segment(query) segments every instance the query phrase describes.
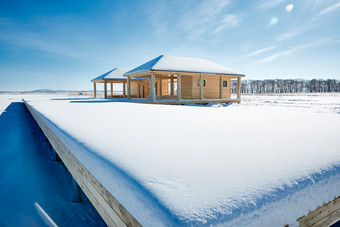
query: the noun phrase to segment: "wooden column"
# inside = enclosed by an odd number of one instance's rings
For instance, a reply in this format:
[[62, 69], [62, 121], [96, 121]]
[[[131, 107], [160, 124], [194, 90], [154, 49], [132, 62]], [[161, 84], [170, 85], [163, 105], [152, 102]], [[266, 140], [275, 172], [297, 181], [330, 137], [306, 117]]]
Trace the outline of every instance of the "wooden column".
[[149, 92], [150, 90], [150, 98], [151, 102], [154, 102], [155, 98], [155, 73], [151, 73], [149, 86], [150, 86]]
[[174, 78], [171, 78], [170, 81], [170, 95], [173, 96], [174, 94]]
[[96, 98], [96, 82], [94, 82], [94, 98]]
[[159, 78], [159, 87], [158, 85], [159, 92], [159, 96], [163, 95], [162, 94], [162, 80], [163, 79]]
[[223, 99], [223, 76], [220, 76], [220, 99]]
[[141, 83], [142, 82], [138, 81], [138, 98], [141, 98], [141, 93], [142, 95], [141, 88]]
[[111, 96], [113, 99], [113, 83], [111, 83]]
[[204, 83], [203, 79], [203, 75], [201, 73], [200, 75], [200, 79], [199, 94], [199, 98], [202, 99], [203, 99], [203, 83]]
[[125, 87], [126, 85], [125, 81], [123, 81], [123, 98], [126, 98], [126, 91]]
[[131, 83], [129, 75], [127, 78], [127, 98], [130, 99], [131, 97]]
[[240, 95], [241, 84], [241, 79], [239, 76], [237, 79], [237, 99], [241, 99], [240, 98], [241, 93]]
[[106, 100], [107, 96], [107, 83], [105, 79], [104, 84], [104, 97]]
[[181, 76], [179, 73], [177, 76], [177, 100], [179, 101], [181, 98]]

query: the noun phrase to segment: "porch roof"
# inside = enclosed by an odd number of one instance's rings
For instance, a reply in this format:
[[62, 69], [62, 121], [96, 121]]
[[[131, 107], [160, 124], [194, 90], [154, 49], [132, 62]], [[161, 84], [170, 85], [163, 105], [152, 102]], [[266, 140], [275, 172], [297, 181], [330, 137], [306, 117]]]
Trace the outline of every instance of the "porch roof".
[[131, 70], [130, 68], [115, 68], [91, 80], [91, 82], [98, 82], [104, 80], [118, 80], [116, 79], [122, 80], [126, 80], [126, 77], [123, 76], [123, 74]]
[[138, 74], [145, 72], [154, 71], [160, 71], [183, 72], [198, 73], [207, 74], [218, 74], [227, 75], [246, 76], [238, 72], [215, 63], [208, 60], [196, 58], [180, 57], [174, 56], [160, 55], [160, 56], [125, 73], [124, 76], [128, 76]]

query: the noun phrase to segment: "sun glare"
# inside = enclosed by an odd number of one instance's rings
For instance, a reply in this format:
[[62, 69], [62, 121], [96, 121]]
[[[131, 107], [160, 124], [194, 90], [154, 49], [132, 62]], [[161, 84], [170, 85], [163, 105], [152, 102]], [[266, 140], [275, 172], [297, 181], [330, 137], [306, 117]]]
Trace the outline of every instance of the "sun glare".
[[291, 12], [293, 10], [294, 6], [293, 4], [290, 4], [285, 7], [285, 8], [287, 12]]

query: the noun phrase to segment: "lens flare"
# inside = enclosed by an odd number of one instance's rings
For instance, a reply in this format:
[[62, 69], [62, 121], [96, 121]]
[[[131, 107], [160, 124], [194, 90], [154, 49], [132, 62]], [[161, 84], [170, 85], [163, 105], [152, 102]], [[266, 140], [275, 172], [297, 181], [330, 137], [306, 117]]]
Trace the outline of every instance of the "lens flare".
[[286, 9], [287, 12], [291, 12], [293, 10], [294, 6], [293, 4], [288, 4], [290, 5], [287, 5], [285, 9]]
[[277, 17], [273, 17], [272, 19], [271, 17], [270, 24], [271, 25], [276, 25], [277, 24], [279, 19]]

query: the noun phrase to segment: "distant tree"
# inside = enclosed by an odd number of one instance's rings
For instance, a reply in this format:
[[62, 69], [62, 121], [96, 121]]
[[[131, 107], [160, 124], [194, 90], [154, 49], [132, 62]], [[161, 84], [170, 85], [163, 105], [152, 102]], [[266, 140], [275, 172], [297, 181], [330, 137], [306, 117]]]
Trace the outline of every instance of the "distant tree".
[[[307, 80], [299, 79], [268, 79], [264, 80], [242, 80], [241, 85], [241, 93], [286, 93], [309, 92], [340, 92], [340, 81], [333, 79], [326, 79], [328, 80], [318, 79]], [[237, 90], [237, 82], [234, 80], [232, 80], [231, 85], [231, 92], [236, 94]]]

